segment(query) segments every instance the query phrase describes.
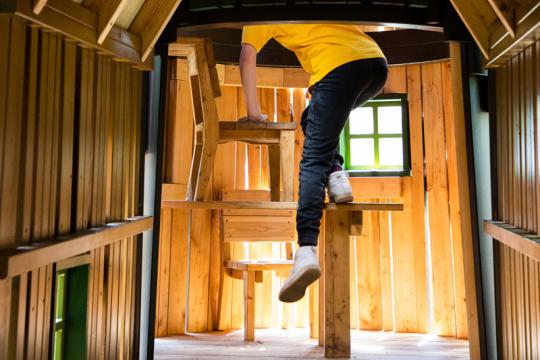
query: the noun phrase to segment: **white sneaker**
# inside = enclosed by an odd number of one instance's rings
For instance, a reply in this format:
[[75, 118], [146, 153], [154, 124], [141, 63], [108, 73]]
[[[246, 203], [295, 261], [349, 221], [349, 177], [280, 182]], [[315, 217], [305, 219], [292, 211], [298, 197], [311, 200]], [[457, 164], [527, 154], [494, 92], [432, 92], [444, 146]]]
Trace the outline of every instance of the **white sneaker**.
[[282, 287], [279, 294], [279, 300], [283, 302], [290, 303], [295, 302], [303, 298], [305, 291], [308, 286], [319, 278], [321, 274], [316, 248], [315, 246], [300, 246], [296, 252], [294, 263], [292, 270]]
[[330, 202], [341, 203], [353, 202], [353, 195], [351, 185], [350, 185], [348, 172], [342, 170], [340, 171], [335, 171], [330, 174], [328, 181], [328, 194]]

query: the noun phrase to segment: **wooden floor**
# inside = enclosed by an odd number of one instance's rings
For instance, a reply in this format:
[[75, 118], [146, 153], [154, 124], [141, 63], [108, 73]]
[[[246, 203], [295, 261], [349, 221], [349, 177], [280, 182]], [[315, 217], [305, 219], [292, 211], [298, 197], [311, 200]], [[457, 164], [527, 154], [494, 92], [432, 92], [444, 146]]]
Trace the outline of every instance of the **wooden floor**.
[[[217, 332], [156, 339], [155, 352], [155, 360], [174, 359], [211, 360], [228, 359], [240, 360], [255, 359], [265, 360], [288, 359], [317, 359], [324, 358], [322, 347], [317, 346], [317, 341], [308, 338], [308, 331], [304, 329], [287, 330], [273, 329], [256, 330], [256, 342], [243, 342], [242, 337], [242, 330], [227, 333]], [[402, 360], [425, 359], [469, 359], [468, 341], [420, 334], [402, 334], [374, 331], [352, 331], [352, 359], [371, 360], [394, 359]]]

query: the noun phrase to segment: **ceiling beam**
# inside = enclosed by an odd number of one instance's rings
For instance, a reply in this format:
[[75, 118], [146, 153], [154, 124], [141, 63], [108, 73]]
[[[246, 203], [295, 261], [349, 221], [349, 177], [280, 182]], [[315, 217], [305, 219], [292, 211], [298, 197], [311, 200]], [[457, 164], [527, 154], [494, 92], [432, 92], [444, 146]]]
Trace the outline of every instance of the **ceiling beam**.
[[280, 23], [347, 23], [361, 25], [375, 25], [436, 31], [442, 31], [441, 19], [434, 19], [428, 8], [414, 8], [406, 6], [344, 4], [340, 5], [320, 4], [298, 5], [294, 4], [282, 5], [269, 5], [253, 7], [239, 7], [199, 11], [192, 11], [183, 3], [175, 15], [172, 21], [177, 26], [188, 26], [193, 29], [207, 29], [229, 27], [241, 27], [248, 24]]
[[94, 9], [98, 14], [98, 36], [97, 41], [100, 45], [103, 43], [114, 26], [116, 21], [120, 15], [123, 9], [128, 2], [128, 0], [106, 0], [98, 2], [100, 8]]
[[516, 24], [517, 22], [515, 37], [513, 38], [507, 35], [498, 40], [491, 46], [489, 59], [485, 65], [486, 67], [491, 68], [496, 67], [503, 63], [526, 47], [531, 45], [535, 41], [540, 39], [540, 3], [530, 4], [530, 7], [526, 7], [521, 8], [516, 11]]
[[514, 19], [514, 13], [512, 5], [506, 0], [487, 0], [495, 13], [512, 38], [516, 37], [515, 36]]
[[451, 4], [453, 5], [477, 44], [485, 58], [488, 60], [490, 51], [489, 41], [490, 31], [488, 24], [486, 23], [485, 18], [487, 12], [493, 12], [490, 6], [482, 0], [450, 0]]
[[48, 0], [33, 0], [33, 6], [32, 4], [33, 9], [33, 13], [38, 14], [42, 11], [46, 4], [47, 4]]
[[[449, 59], [449, 50], [448, 45], [444, 40], [444, 33], [429, 31], [407, 29], [401, 30], [366, 33], [375, 40], [385, 55], [389, 64], [394, 65], [419, 63]], [[213, 40], [215, 61], [225, 64], [237, 64], [240, 52], [242, 29], [190, 30], [186, 28], [178, 28], [179, 37], [207, 37]], [[285, 48], [275, 40], [271, 40], [264, 47], [258, 55], [257, 60], [259, 65], [263, 66], [286, 67], [301, 67], [294, 53]]]
[[118, 60], [130, 62], [137, 68], [144, 70], [153, 70], [152, 57], [147, 61], [141, 61], [141, 39], [128, 31], [113, 26], [107, 37], [102, 44], [97, 42], [98, 19], [98, 15], [92, 11], [71, 1], [53, 0], [49, 0], [47, 4], [39, 14], [34, 13], [31, 1], [15, 1], [12, 11], [14, 14], [39, 25], [64, 35], [87, 46], [109, 55]]
[[146, 60], [150, 54], [157, 40], [180, 4], [181, 0], [146, 0], [134, 20], [130, 27], [130, 31], [134, 32], [140, 36], [142, 41], [141, 55], [142, 61]]

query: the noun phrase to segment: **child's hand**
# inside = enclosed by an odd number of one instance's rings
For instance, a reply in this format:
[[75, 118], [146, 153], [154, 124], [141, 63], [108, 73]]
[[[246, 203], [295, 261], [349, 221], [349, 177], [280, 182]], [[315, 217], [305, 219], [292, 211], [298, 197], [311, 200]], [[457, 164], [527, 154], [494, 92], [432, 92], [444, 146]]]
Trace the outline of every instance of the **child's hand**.
[[249, 115], [245, 117], [240, 118], [239, 121], [255, 121], [266, 122], [268, 119], [268, 115], [264, 114], [260, 114], [256, 115]]

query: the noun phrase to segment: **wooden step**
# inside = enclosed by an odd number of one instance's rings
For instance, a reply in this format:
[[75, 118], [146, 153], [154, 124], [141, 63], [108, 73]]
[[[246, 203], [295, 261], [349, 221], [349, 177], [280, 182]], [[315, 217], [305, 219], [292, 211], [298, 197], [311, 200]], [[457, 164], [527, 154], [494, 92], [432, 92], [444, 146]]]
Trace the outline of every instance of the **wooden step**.
[[291, 268], [293, 264], [293, 260], [228, 260], [224, 262], [224, 267], [226, 268], [243, 271], [270, 271], [274, 270], [278, 271], [287, 270]]
[[294, 131], [296, 128], [296, 123], [292, 122], [274, 122], [252, 121], [221, 121], [219, 124], [219, 128], [223, 130], [271, 130], [290, 131]]

